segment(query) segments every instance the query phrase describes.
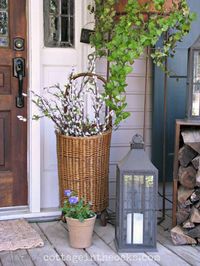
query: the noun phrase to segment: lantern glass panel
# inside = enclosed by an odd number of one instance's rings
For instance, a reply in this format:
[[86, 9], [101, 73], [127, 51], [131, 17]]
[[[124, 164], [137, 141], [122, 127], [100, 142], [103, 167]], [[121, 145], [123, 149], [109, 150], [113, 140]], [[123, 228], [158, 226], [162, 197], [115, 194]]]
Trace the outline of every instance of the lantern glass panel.
[[124, 243], [129, 244], [143, 244], [143, 232], [144, 216], [142, 212], [142, 199], [143, 195], [144, 179], [144, 175], [124, 175], [124, 192], [123, 190], [124, 198], [123, 206], [124, 208], [124, 217], [123, 230], [124, 234], [123, 235], [123, 239]]
[[131, 209], [137, 210], [141, 210], [141, 201], [142, 189], [144, 182], [144, 176], [142, 175], [124, 175], [124, 190], [123, 192], [124, 196], [124, 200], [123, 204], [124, 206], [124, 210], [129, 211], [133, 210]]
[[151, 175], [147, 176], [145, 176], [145, 187], [144, 191], [145, 195], [144, 197], [145, 201], [144, 208], [146, 210], [154, 209], [154, 205], [153, 207], [154, 201], [153, 202], [154, 196], [154, 177]]
[[193, 82], [195, 83], [199, 83], [200, 81], [200, 51], [196, 50], [195, 52], [194, 50], [194, 65], [193, 78]]
[[153, 233], [154, 231], [153, 226], [154, 228], [155, 210], [155, 205], [154, 194], [156, 193], [154, 187], [154, 176], [152, 175], [148, 175], [146, 176], [145, 177], [145, 184], [144, 197], [145, 201], [144, 208], [145, 209], [144, 214], [144, 244], [147, 245], [147, 246], [152, 244], [154, 240], [153, 237]]
[[154, 243], [154, 227], [155, 219], [154, 220], [155, 213], [155, 209], [154, 211], [152, 210], [147, 211], [147, 209], [144, 214], [144, 245], [147, 246], [152, 246]]
[[123, 189], [123, 201], [124, 199], [123, 206], [123, 242], [127, 245], [141, 245], [150, 246], [154, 243], [154, 239], [153, 234], [154, 234], [155, 212], [155, 200], [154, 175], [131, 175], [125, 174], [123, 180], [124, 180]]
[[[120, 234], [119, 226], [120, 220], [120, 211], [119, 200], [117, 197], [116, 202], [116, 214], [115, 229], [116, 229], [115, 232], [115, 237], [118, 238]], [[120, 195], [120, 172], [118, 166], [117, 168], [117, 172], [116, 187], [116, 195]]]
[[131, 209], [131, 204], [132, 192], [132, 188], [133, 176], [131, 175], [124, 175], [124, 189], [123, 193], [124, 195], [124, 199], [123, 206], [124, 204], [124, 209], [129, 210]]
[[193, 74], [192, 91], [192, 116], [199, 116], [200, 114], [200, 52], [199, 50], [195, 50], [193, 54]]
[[199, 111], [200, 111], [199, 109], [200, 105], [200, 84], [198, 85], [193, 84], [193, 89], [192, 104], [192, 116], [198, 116], [200, 115]]

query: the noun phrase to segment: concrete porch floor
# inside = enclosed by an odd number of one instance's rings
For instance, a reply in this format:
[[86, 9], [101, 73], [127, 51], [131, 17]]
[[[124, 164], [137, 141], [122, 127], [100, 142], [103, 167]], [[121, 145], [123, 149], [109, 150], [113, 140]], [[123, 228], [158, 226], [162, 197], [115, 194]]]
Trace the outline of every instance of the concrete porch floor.
[[162, 224], [158, 226], [157, 247], [158, 252], [152, 253], [148, 252], [146, 253], [118, 254], [115, 248], [114, 239], [114, 228], [110, 223], [105, 227], [100, 226], [99, 220], [97, 220], [93, 237], [93, 244], [90, 248], [80, 250], [71, 248], [69, 245], [67, 226], [60, 221], [52, 222], [44, 222], [32, 223], [32, 226], [38, 231], [45, 243], [44, 247], [36, 248], [25, 250], [19, 250], [12, 252], [0, 252], [0, 266], [41, 266], [50, 265], [54, 266], [75, 265], [103, 265], [108, 266], [113, 264], [122, 266], [125, 265], [162, 265], [169, 266], [200, 265], [200, 246], [174, 246], [171, 241], [169, 231], [170, 226], [171, 228], [171, 211], [167, 211], [166, 219]]

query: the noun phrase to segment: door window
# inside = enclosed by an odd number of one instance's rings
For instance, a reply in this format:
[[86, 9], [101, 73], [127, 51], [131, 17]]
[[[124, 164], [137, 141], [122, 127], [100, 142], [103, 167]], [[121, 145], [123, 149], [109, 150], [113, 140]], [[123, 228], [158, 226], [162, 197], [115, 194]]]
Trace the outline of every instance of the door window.
[[44, 0], [44, 43], [46, 47], [73, 47], [74, 45], [74, 0]]
[[0, 0], [0, 47], [8, 47], [9, 45], [8, 28], [8, 0]]

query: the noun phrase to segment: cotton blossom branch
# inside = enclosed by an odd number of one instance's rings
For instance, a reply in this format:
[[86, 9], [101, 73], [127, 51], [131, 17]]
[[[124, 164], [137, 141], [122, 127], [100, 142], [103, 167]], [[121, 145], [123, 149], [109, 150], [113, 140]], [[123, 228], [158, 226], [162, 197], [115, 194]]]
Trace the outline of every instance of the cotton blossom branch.
[[17, 117], [20, 121], [25, 122], [27, 122], [27, 118], [26, 118], [22, 116], [18, 115]]
[[[90, 136], [100, 134], [108, 129], [110, 126], [109, 118], [114, 115], [112, 111], [106, 115], [102, 115], [105, 104], [104, 97], [99, 91], [97, 84], [97, 77], [83, 77], [81, 83], [77, 80], [74, 80], [74, 71], [69, 76], [68, 81], [63, 90], [58, 84], [52, 87], [44, 88], [45, 95], [39, 95], [33, 92], [34, 97], [33, 101], [39, 109], [42, 115], [34, 115], [33, 119], [37, 120], [43, 117], [46, 117], [52, 120], [55, 126], [56, 131], [64, 135], [71, 136]], [[85, 98], [90, 97], [92, 101], [92, 107], [94, 114], [94, 118], [90, 119], [86, 114], [85, 105]]]

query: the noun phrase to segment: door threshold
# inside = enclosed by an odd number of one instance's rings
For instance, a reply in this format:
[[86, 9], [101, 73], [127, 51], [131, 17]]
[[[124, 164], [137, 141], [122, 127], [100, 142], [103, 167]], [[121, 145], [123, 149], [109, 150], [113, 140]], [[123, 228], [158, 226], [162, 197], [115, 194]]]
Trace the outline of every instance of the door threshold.
[[29, 221], [45, 221], [56, 220], [60, 219], [61, 213], [62, 212], [58, 209], [60, 208], [45, 208], [40, 210], [42, 211], [38, 212], [30, 212], [28, 206], [19, 206], [21, 207], [7, 208], [1, 208], [0, 211], [0, 221], [4, 220], [21, 219], [26, 219]]
[[1, 213], [2, 212], [12, 212], [21, 211], [28, 210], [28, 206], [13, 206], [9, 207], [4, 207], [0, 208], [0, 215]]

